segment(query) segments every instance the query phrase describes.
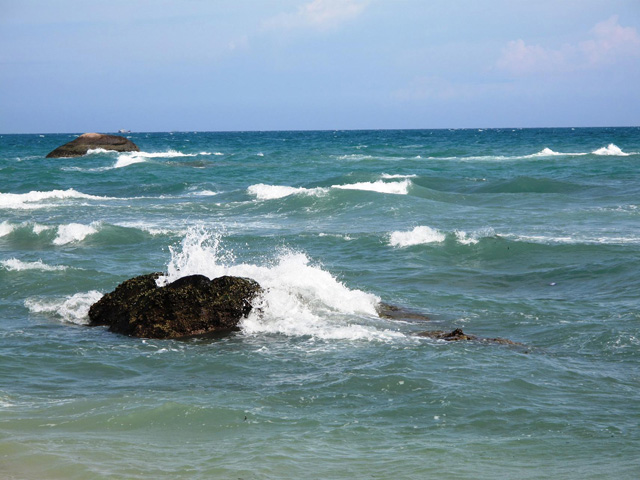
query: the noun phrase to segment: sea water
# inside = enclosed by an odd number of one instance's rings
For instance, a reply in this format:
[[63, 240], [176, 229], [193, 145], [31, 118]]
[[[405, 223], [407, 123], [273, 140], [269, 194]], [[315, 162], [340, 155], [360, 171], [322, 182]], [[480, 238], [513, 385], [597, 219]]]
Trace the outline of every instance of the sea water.
[[[79, 158], [45, 159], [47, 153], [78, 134], [0, 135], [0, 478], [19, 479], [203, 479], [394, 478], [483, 479], [508, 478], [636, 479], [640, 474], [640, 128], [633, 128], [279, 132], [186, 132], [126, 134], [142, 152], [118, 153], [96, 149]], [[159, 271], [165, 283], [189, 274], [250, 276], [266, 291], [237, 333], [218, 339], [162, 340], [130, 338], [86, 326], [89, 306], [129, 277]], [[444, 341], [418, 336], [421, 331], [459, 329], [478, 337], [510, 339], [520, 345]], [[392, 319], [377, 316], [381, 301], [418, 314]]]

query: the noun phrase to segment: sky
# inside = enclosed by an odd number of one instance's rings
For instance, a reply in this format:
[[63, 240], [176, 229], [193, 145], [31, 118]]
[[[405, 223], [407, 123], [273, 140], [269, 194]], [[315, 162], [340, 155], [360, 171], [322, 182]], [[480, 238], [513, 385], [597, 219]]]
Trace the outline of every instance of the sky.
[[640, 0], [93, 0], [0, 0], [0, 133], [109, 132], [125, 129], [136, 131], [203, 131], [541, 127], [640, 126]]

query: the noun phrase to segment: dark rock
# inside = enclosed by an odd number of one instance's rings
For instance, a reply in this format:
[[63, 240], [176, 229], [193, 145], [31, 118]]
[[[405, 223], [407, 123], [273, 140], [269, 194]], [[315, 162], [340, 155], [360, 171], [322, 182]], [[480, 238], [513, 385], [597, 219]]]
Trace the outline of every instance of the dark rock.
[[95, 326], [102, 325], [109, 326], [110, 331], [127, 335], [146, 338], [176, 338], [237, 330], [239, 321], [253, 309], [251, 303], [263, 290], [254, 280], [239, 277], [225, 276], [211, 280], [201, 275], [194, 275], [181, 278], [172, 283], [162, 287], [156, 286], [156, 280], [162, 273], [154, 273], [136, 277], [122, 283], [112, 292], [107, 294], [92, 306], [89, 311], [90, 325]]
[[450, 332], [435, 330], [437, 331], [426, 331], [416, 334], [419, 336], [448, 341], [473, 341], [498, 344], [511, 345], [523, 345], [504, 338], [484, 338], [466, 334], [459, 328]]
[[49, 158], [74, 157], [85, 155], [91, 149], [100, 149], [111, 150], [121, 152], [140, 151], [137, 145], [126, 138], [121, 136], [101, 134], [97, 133], [85, 133], [72, 141], [57, 148], [51, 152], [45, 157]]
[[376, 308], [378, 314], [381, 318], [385, 318], [399, 320], [410, 320], [427, 321], [431, 319], [427, 315], [394, 305], [380, 302]]

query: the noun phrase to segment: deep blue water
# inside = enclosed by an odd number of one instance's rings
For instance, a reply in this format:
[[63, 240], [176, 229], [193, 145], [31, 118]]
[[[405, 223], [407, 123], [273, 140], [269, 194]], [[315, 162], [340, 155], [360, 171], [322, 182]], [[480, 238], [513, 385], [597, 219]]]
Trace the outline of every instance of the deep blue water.
[[[188, 133], [131, 133], [142, 153], [94, 152], [79, 158], [45, 159], [47, 153], [77, 135], [0, 135], [0, 477], [22, 479], [168, 478], [321, 479], [356, 478], [507, 478], [636, 479], [640, 474], [640, 128]], [[169, 280], [195, 272], [213, 277], [227, 273], [254, 277], [269, 291], [261, 301], [263, 315], [246, 318], [241, 331], [226, 338], [170, 341], [136, 339], [85, 326], [89, 306], [128, 277], [163, 270]], [[482, 337], [504, 337], [523, 344], [517, 346], [439, 341], [417, 336], [418, 331], [456, 329]], [[429, 316], [430, 320], [378, 318], [375, 310], [381, 301]]]

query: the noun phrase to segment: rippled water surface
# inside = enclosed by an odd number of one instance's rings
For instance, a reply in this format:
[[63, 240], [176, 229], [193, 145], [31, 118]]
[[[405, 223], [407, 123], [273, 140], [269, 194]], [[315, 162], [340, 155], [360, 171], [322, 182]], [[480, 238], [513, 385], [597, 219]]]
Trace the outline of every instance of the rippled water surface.
[[[509, 478], [636, 479], [640, 473], [640, 300], [640, 129], [636, 128], [573, 129], [190, 133], [135, 133], [128, 135], [142, 150], [136, 153], [92, 152], [81, 158], [45, 159], [47, 153], [77, 135], [0, 135], [0, 477], [21, 479], [172, 478], [296, 479], [301, 478]], [[169, 281], [192, 273], [249, 276], [266, 288], [259, 310], [243, 320], [240, 331], [225, 338], [178, 341], [128, 338], [86, 325], [88, 307], [128, 277], [162, 270]], [[477, 337], [510, 339], [518, 345], [435, 340], [417, 335], [421, 331], [459, 329]], [[377, 316], [381, 301], [415, 313], [391, 319]]]

